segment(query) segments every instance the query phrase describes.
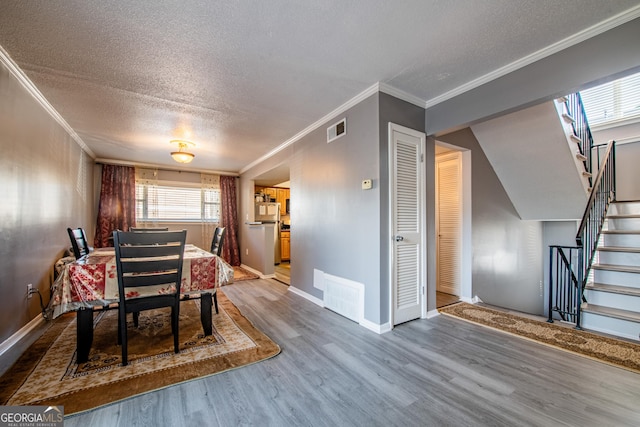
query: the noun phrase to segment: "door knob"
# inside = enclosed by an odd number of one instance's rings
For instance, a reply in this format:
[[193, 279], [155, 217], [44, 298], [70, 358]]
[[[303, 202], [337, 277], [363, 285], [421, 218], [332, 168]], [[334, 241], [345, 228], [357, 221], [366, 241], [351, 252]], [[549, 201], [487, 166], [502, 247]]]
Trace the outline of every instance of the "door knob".
[[403, 241], [404, 239], [404, 237], [399, 235], [395, 236], [395, 241], [398, 242]]

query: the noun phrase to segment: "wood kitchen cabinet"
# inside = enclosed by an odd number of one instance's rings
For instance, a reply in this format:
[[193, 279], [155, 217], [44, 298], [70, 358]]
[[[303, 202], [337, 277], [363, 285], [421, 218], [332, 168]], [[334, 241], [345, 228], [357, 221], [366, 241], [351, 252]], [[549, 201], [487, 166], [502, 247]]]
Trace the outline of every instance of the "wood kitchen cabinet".
[[286, 208], [286, 200], [289, 199], [290, 191], [289, 189], [285, 188], [277, 188], [276, 197], [276, 201], [281, 204], [280, 205], [280, 212], [281, 216], [287, 215]]
[[281, 235], [280, 239], [281, 243], [281, 259], [284, 260], [290, 260], [290, 231], [281, 231]]

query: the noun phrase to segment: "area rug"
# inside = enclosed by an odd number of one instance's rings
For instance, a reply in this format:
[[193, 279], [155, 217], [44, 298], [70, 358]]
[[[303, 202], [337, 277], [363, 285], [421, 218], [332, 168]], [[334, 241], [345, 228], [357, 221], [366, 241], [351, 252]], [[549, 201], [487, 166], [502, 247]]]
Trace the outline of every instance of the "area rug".
[[258, 275], [253, 273], [242, 267], [238, 266], [233, 266], [234, 272], [234, 282], [239, 281], [256, 279], [260, 277]]
[[524, 338], [556, 348], [578, 354], [602, 362], [636, 372], [640, 374], [640, 344], [610, 338], [592, 333], [532, 319], [466, 303], [458, 303], [438, 309], [440, 313], [454, 317]]
[[31, 405], [64, 406], [65, 415], [76, 413], [165, 387], [258, 362], [277, 355], [280, 351], [280, 347], [252, 325], [226, 297], [222, 291], [218, 290], [219, 314], [213, 314], [213, 335], [205, 337], [202, 330], [198, 300], [184, 301], [181, 306], [179, 330], [180, 353], [174, 354], [170, 322], [170, 309], [151, 310], [140, 313], [139, 328], [129, 325], [129, 366], [121, 367], [121, 347], [117, 345], [117, 310], [112, 310], [96, 314], [94, 320], [94, 339], [88, 363], [76, 365], [76, 325], [74, 312], [57, 318], [40, 339], [34, 343], [0, 379], [0, 405]]

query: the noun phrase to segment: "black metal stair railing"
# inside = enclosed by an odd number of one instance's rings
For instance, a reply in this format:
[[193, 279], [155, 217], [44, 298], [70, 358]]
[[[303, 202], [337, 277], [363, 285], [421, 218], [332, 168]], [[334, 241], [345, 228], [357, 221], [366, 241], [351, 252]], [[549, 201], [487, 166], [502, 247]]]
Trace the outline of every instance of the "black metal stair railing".
[[[579, 145], [580, 153], [587, 159], [582, 162], [584, 162], [585, 170], [591, 173], [593, 172], [592, 155], [592, 150], [594, 143], [592, 134], [589, 126], [588, 121], [581, 97], [579, 93], [574, 93], [564, 97], [565, 101], [565, 108], [569, 116], [573, 119], [572, 124], [574, 134], [580, 141]], [[593, 181], [590, 178], [591, 185]]]
[[557, 312], [562, 319], [576, 324], [576, 328], [581, 329], [581, 304], [585, 302], [584, 291], [596, 252], [598, 243], [608, 208], [611, 202], [615, 200], [615, 141], [611, 141], [608, 145], [602, 161], [598, 169], [598, 174], [594, 181], [590, 196], [576, 236], [576, 246], [550, 246], [549, 288], [548, 303], [548, 321], [553, 323], [553, 312]]

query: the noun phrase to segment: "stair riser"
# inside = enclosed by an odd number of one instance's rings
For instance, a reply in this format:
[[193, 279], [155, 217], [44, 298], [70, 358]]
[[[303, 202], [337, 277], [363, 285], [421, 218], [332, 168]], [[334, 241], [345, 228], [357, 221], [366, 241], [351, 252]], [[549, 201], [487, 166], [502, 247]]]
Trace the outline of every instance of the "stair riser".
[[636, 288], [640, 288], [640, 274], [607, 270], [601, 270], [593, 269], [593, 281], [597, 283], [625, 286]]
[[636, 312], [640, 312], [640, 297], [628, 295], [592, 290], [587, 290], [584, 295], [588, 303], [600, 306], [608, 307]]
[[607, 251], [598, 251], [597, 255], [598, 262], [602, 264], [606, 264], [626, 266], [640, 266], [640, 253], [617, 252]]
[[640, 234], [627, 234], [619, 235], [605, 234], [601, 234], [601, 243], [606, 246], [617, 246], [631, 248], [640, 248]]
[[615, 203], [610, 205], [608, 212], [608, 214], [615, 215], [623, 215], [636, 214], [640, 214], [640, 202], [631, 202], [627, 203]]
[[607, 220], [606, 229], [613, 230], [640, 230], [640, 218], [608, 218]]
[[640, 332], [640, 323], [602, 316], [592, 313], [583, 312], [581, 324], [583, 328], [601, 332], [633, 340], [639, 340]]

